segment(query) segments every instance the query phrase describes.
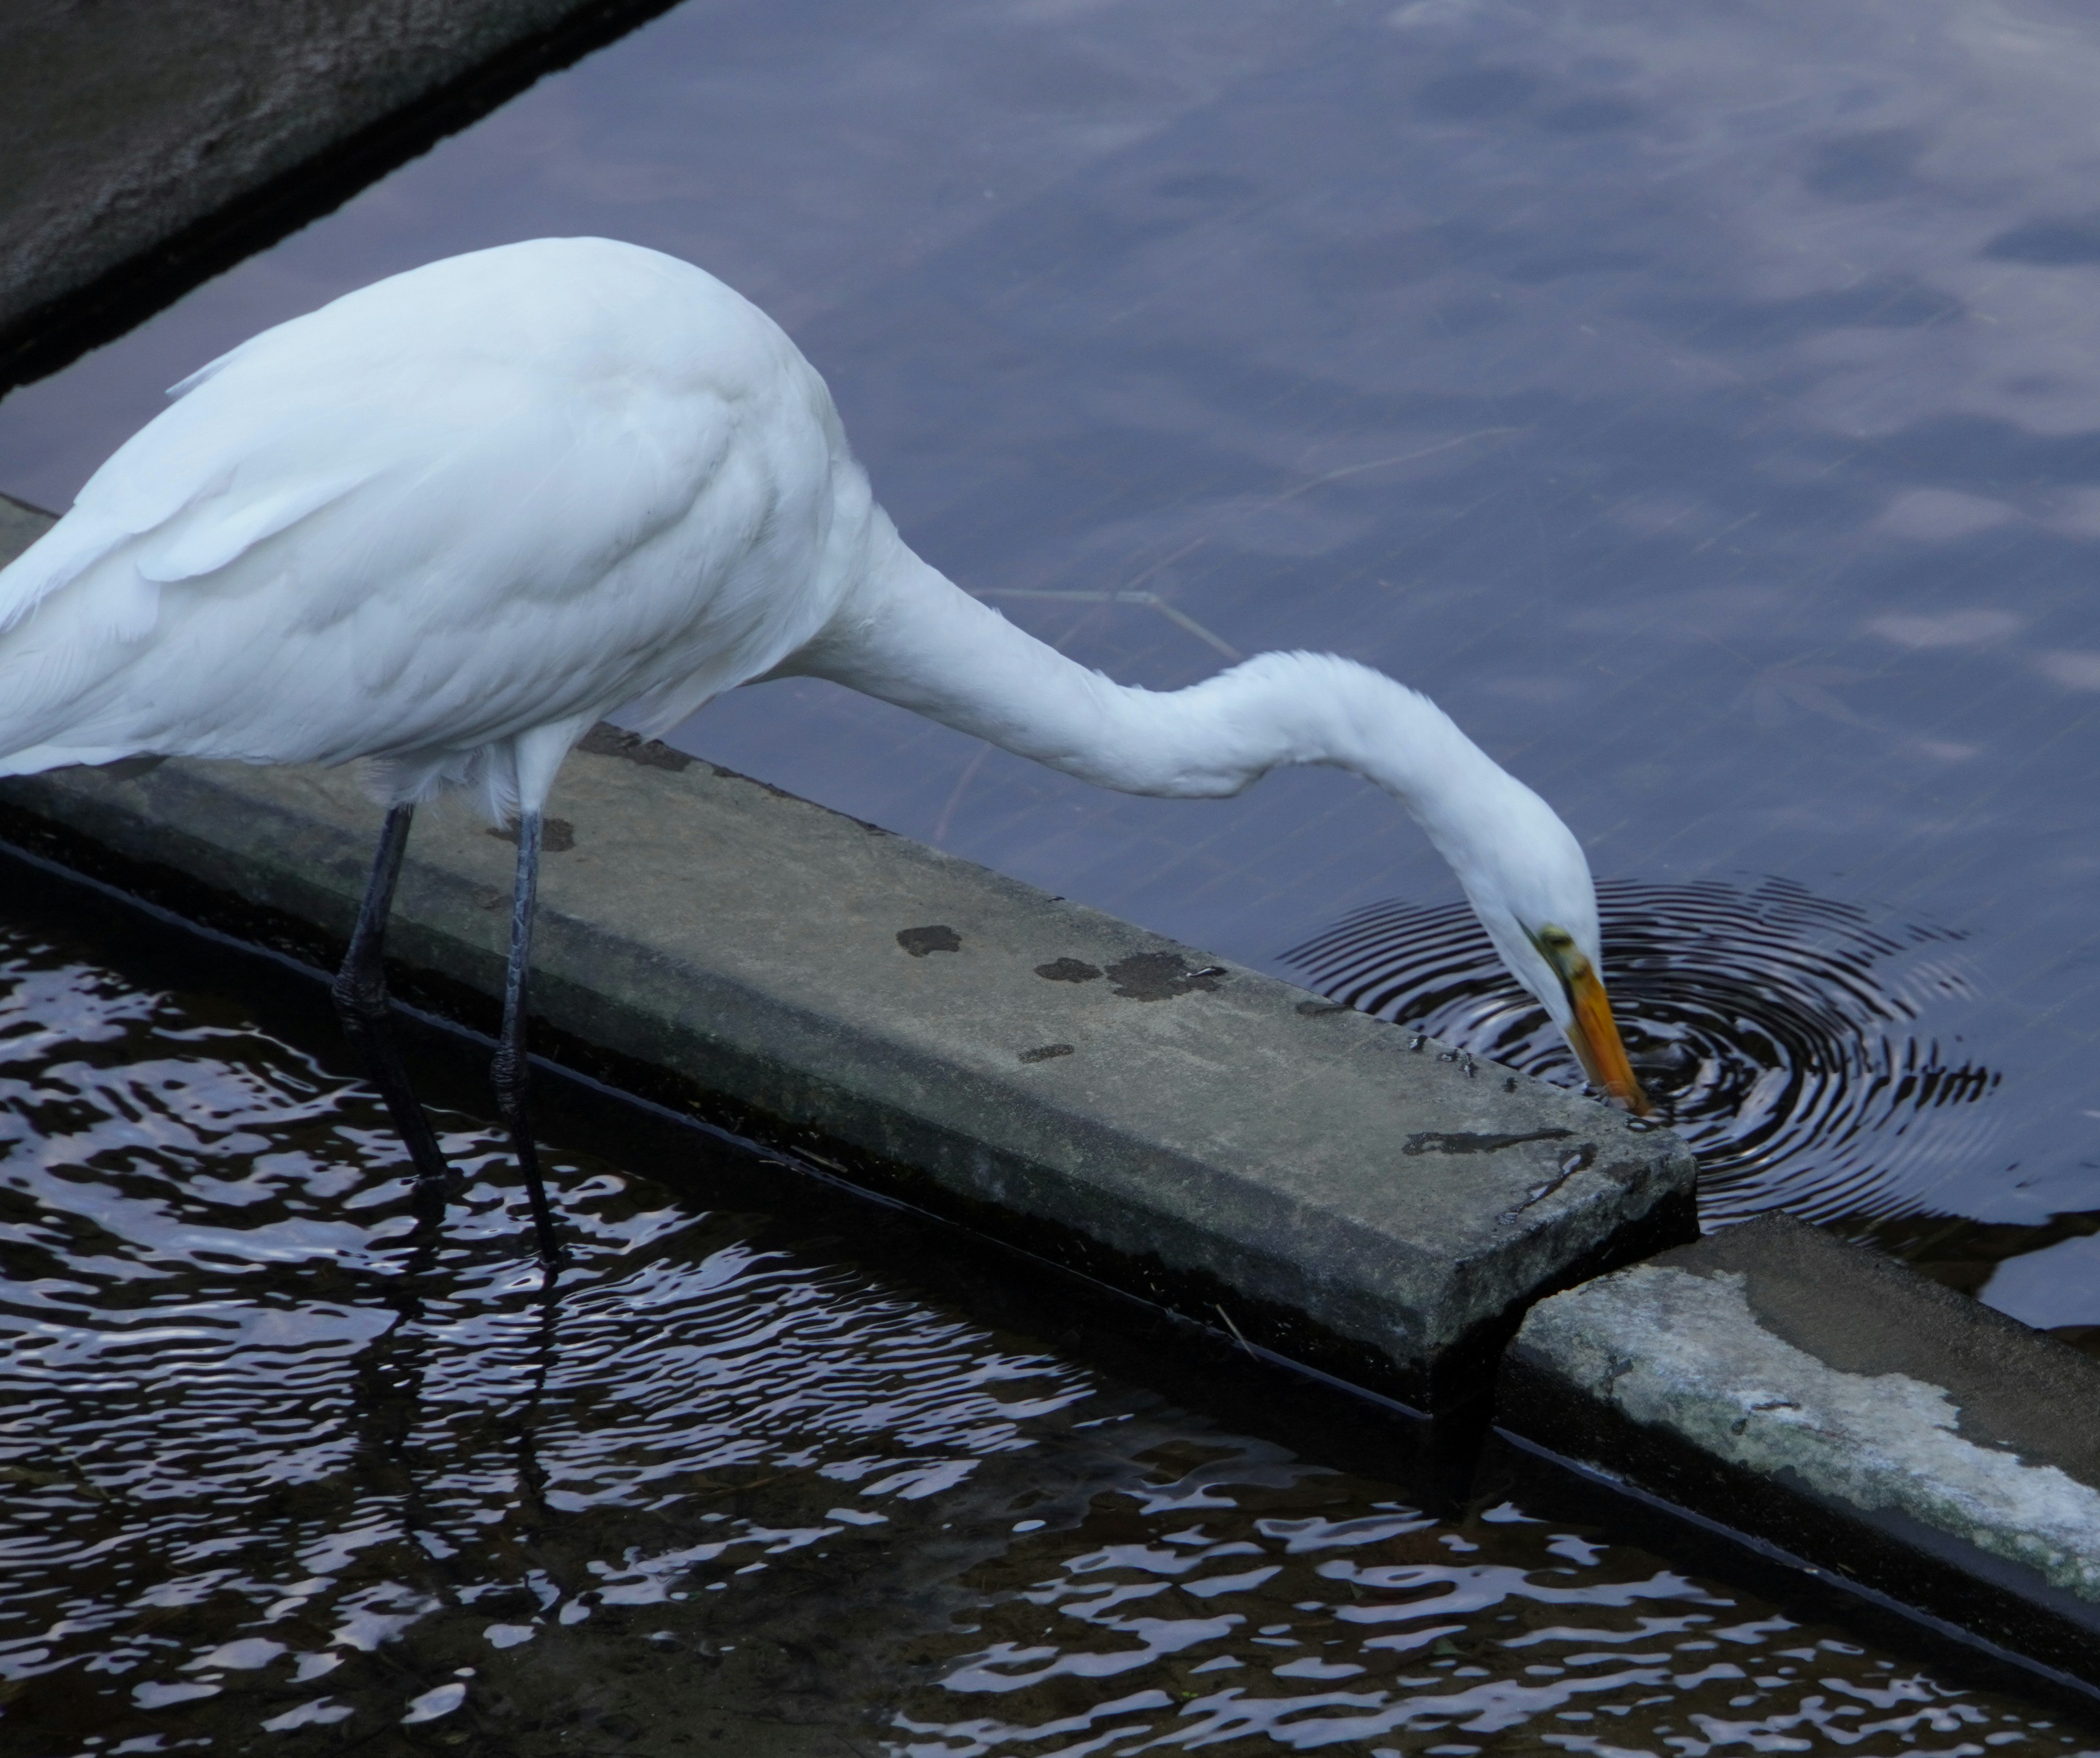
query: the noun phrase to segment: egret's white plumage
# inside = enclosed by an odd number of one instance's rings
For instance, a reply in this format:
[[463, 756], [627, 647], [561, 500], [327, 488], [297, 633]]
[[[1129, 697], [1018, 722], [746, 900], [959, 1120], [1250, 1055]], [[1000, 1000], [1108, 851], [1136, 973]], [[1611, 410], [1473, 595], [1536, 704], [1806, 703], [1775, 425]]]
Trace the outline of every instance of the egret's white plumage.
[[473, 771], [498, 808], [514, 806], [518, 763], [550, 771], [565, 735], [638, 696], [662, 724], [777, 663], [820, 627], [851, 579], [875, 521], [822, 382], [777, 326], [710, 276], [651, 251], [598, 241], [545, 241], [449, 259], [379, 283], [255, 337], [175, 387], [176, 401], [96, 472], [64, 519], [0, 578], [0, 773], [150, 752], [289, 763], [381, 757], [390, 796], [415, 797]]
[[721, 691], [770, 675], [827, 677], [1110, 788], [1165, 796], [1230, 795], [1279, 764], [1335, 763], [1396, 794], [1447, 859], [1507, 965], [1584, 1050], [1577, 980], [1599, 965], [1595, 893], [1580, 846], [1542, 800], [1491, 762], [1427, 699], [1365, 667], [1330, 656], [1268, 652], [1189, 689], [1162, 694], [1121, 686], [1035, 640], [912, 554], [873, 499], [820, 378], [770, 318], [703, 270], [638, 246], [585, 239], [536, 241], [456, 257], [377, 283], [254, 338], [175, 386], [174, 404], [110, 457], [55, 528], [0, 574], [0, 775], [161, 754], [285, 763], [368, 761], [376, 792], [396, 805], [463, 784], [496, 816], [537, 812], [571, 744], [610, 711], [646, 731], [664, 731]]

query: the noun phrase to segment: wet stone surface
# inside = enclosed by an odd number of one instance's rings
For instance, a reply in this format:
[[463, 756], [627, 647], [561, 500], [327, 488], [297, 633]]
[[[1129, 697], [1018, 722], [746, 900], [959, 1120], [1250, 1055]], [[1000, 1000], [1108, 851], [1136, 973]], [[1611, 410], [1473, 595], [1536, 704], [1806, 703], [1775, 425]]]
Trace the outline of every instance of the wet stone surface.
[[788, 1219], [681, 1206], [650, 1181], [566, 1155], [552, 1169], [579, 1262], [549, 1300], [528, 1261], [529, 1226], [492, 1130], [457, 1115], [439, 1121], [470, 1189], [435, 1245], [414, 1240], [401, 1155], [372, 1098], [210, 995], [139, 993], [81, 944], [10, 931], [0, 942], [0, 1323], [8, 1333], [0, 1408], [0, 1743], [11, 1756], [135, 1751], [856, 1753], [940, 1758], [1056, 1751], [1618, 1752], [2085, 1751], [2083, 1735], [2012, 1700], [1951, 1690], [1910, 1663], [1506, 1504], [1444, 1524], [1415, 1512], [1401, 1490], [1245, 1435], [933, 1302]]
[[[276, 10], [269, 29], [256, 30], [251, 10], [220, 0], [117, 0], [89, 9], [61, 3], [11, 7], [0, 20], [0, 156], [7, 166], [0, 213], [0, 382], [38, 376], [298, 222], [302, 209], [326, 204], [333, 175], [336, 198], [520, 87], [659, 7], [555, 0], [386, 0], [382, 6], [311, 0]], [[301, 175], [312, 192], [269, 192], [274, 181]]]
[[1113, 962], [1103, 973], [1110, 983], [1111, 993], [1141, 1002], [1167, 1000], [1193, 992], [1215, 992], [1227, 972], [1220, 966], [1193, 967], [1180, 955], [1158, 952], [1138, 954]]
[[954, 929], [945, 925], [933, 925], [900, 930], [896, 936], [897, 943], [913, 957], [923, 957], [934, 952], [954, 952], [961, 950], [962, 941]]
[[1928, 1279], [1784, 1215], [1771, 1214], [1546, 1299], [1533, 1308], [1505, 1358], [1498, 1384], [1498, 1420], [1507, 1429], [1675, 1505], [1782, 1547], [1805, 1561], [2081, 1681], [2100, 1685], [2100, 1363]]

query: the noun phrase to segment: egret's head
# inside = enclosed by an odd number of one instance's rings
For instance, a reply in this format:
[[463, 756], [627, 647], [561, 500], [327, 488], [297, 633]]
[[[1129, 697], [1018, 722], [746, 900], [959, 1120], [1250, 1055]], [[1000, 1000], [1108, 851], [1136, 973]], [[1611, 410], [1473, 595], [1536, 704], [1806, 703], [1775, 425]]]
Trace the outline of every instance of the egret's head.
[[1594, 956], [1583, 950], [1570, 931], [1549, 922], [1530, 932], [1530, 943], [1559, 985], [1560, 1007], [1548, 1006], [1562, 1027], [1591, 1084], [1624, 1103], [1637, 1115], [1645, 1115], [1651, 1107], [1626, 1056]]
[[1594, 886], [1586, 858], [1573, 834], [1538, 795], [1505, 775], [1507, 787], [1480, 790], [1472, 798], [1463, 850], [1447, 845], [1445, 849], [1476, 911], [1507, 965], [1564, 1031], [1592, 1085], [1643, 1115], [1651, 1108], [1628, 1061], [1601, 978], [1599, 922]]
[[1598, 914], [1593, 881], [1580, 843], [1544, 800], [1487, 756], [1429, 698], [1357, 665], [1330, 658], [1270, 654], [1225, 676], [1255, 678], [1264, 662], [1285, 680], [1286, 698], [1309, 728], [1297, 741], [1298, 760], [1335, 761], [1388, 788], [1413, 815], [1449, 864], [1507, 966], [1564, 1030], [1592, 1084], [1639, 1114], [1649, 1108], [1626, 1055], [1602, 983]]

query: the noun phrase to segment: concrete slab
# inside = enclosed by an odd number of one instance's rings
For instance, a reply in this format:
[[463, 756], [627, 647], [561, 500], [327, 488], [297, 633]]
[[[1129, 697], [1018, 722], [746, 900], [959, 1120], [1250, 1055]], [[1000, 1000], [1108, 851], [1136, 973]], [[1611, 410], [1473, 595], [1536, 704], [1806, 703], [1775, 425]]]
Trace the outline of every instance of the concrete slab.
[[263, 9], [223, 0], [26, 0], [0, 13], [0, 390], [53, 370], [221, 269], [311, 219], [558, 67], [668, 7], [668, 0], [297, 0]]
[[[1678, 1139], [1575, 1094], [1442, 1052], [1440, 1046], [1262, 975], [668, 749], [602, 727], [571, 760], [553, 800], [536, 965], [536, 1001], [560, 1056], [1029, 1249], [1427, 1411], [1484, 1402], [1495, 1354], [1531, 1300], [1691, 1235], [1694, 1163]], [[74, 770], [0, 785], [0, 835], [183, 909], [329, 962], [348, 934], [380, 819], [349, 774], [173, 762], [135, 780]], [[483, 1026], [500, 985], [512, 846], [460, 811], [419, 820], [399, 892], [394, 944], [404, 992]]]
[[1497, 1425], [1520, 1441], [1722, 1525], [1886, 1601], [1919, 1609], [1989, 1645], [2100, 1686], [2100, 1363], [1912, 1270], [1776, 1214], [1726, 1231], [1544, 1301], [1529, 1313], [1502, 1365]]

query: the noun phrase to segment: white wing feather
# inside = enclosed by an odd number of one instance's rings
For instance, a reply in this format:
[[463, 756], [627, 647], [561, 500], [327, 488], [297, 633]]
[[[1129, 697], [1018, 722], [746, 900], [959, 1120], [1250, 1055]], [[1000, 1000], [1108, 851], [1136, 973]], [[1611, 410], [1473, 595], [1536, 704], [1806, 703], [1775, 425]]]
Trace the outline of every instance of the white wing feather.
[[823, 386], [771, 321], [704, 272], [652, 253], [597, 241], [545, 241], [446, 261], [378, 285], [254, 338], [183, 382], [181, 398], [104, 465], [64, 519], [0, 576], [0, 772], [146, 753], [299, 762], [473, 749], [649, 692], [704, 695], [770, 669], [829, 614], [823, 554], [836, 487], [858, 481]]

